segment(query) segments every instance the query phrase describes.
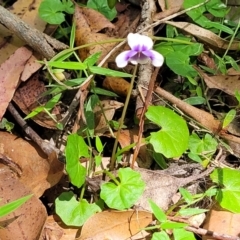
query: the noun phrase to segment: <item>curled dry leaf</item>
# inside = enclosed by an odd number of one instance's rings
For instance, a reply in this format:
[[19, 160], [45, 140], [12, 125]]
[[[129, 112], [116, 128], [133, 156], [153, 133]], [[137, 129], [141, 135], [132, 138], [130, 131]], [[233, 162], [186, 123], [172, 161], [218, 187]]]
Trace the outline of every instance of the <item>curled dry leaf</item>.
[[58, 161], [57, 157], [53, 155], [48, 158], [36, 144], [28, 142], [18, 137], [8, 133], [4, 132], [0, 132], [0, 153], [6, 156], [10, 159], [15, 163], [19, 165], [22, 170], [21, 176], [19, 180], [23, 185], [29, 189], [38, 197], [42, 195], [45, 190], [55, 185], [60, 179], [63, 173], [63, 164], [59, 161]]
[[130, 210], [128, 211], [106, 211], [98, 213], [94, 215], [86, 222], [82, 228], [81, 235], [77, 240], [89, 240], [93, 239], [96, 240], [111, 239], [118, 240], [127, 239], [133, 236], [139, 232], [148, 225], [152, 222], [152, 213], [144, 211], [136, 211]]
[[[86, 8], [82, 8], [77, 5], [75, 7], [74, 19], [76, 23], [76, 34], [75, 41], [77, 46], [81, 46], [86, 44], [112, 40], [114, 39], [103, 33], [99, 33], [99, 31], [105, 28], [114, 28], [114, 26], [101, 14], [95, 10]], [[105, 56], [117, 43], [108, 43], [106, 44], [100, 44], [87, 47], [79, 49], [79, 55], [82, 61], [86, 58], [94, 53], [101, 52], [101, 58]]]
[[228, 49], [229, 46], [229, 50], [238, 50], [240, 45], [240, 42], [236, 41], [233, 41], [231, 45], [230, 42], [223, 39], [209, 30], [202, 28], [194, 24], [193, 24], [186, 22], [174, 22], [166, 21], [164, 22], [168, 24], [174, 26], [194, 36], [208, 45], [214, 49], [220, 50], [224, 49]]
[[105, 116], [105, 117], [103, 115], [101, 107], [99, 105], [94, 108], [95, 118], [95, 134], [100, 135], [104, 133], [109, 130], [108, 123], [107, 125], [106, 120], [108, 121], [112, 120], [116, 110], [124, 106], [124, 104], [120, 102], [112, 100], [103, 100], [99, 103], [101, 103]]
[[103, 87], [121, 96], [127, 96], [127, 93], [130, 86], [130, 83], [124, 79], [123, 78], [115, 77], [106, 77], [103, 82]]
[[30, 52], [26, 47], [21, 47], [8, 59], [0, 66], [0, 87], [1, 85], [0, 92], [0, 120], [1, 120], [3, 116], [10, 101], [11, 101], [15, 91], [19, 83], [20, 76], [24, 69], [25, 64], [32, 54], [31, 50]]
[[[31, 198], [20, 207], [13, 212], [5, 216], [1, 217], [0, 238], [2, 240], [19, 239], [17, 240], [35, 239], [39, 239], [42, 229], [47, 217], [46, 209], [41, 202], [34, 194]], [[0, 193], [1, 199], [0, 203], [0, 207], [9, 202], [14, 201], [20, 198], [28, 195], [32, 193], [26, 184], [20, 181], [13, 171], [6, 165], [0, 164], [0, 180], [1, 184]], [[32, 163], [32, 167], [34, 167], [34, 163]], [[1, 135], [0, 139], [3, 137]]]

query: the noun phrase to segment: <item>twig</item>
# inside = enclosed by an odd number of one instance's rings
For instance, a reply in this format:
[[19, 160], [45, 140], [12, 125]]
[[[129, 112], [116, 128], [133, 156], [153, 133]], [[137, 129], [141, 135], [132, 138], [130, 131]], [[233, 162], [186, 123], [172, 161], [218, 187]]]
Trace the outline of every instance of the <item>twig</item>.
[[26, 121], [22, 118], [15, 108], [12, 103], [9, 103], [8, 109], [17, 122], [29, 137], [38, 145], [47, 156], [50, 156], [53, 152], [57, 153], [60, 151], [48, 142], [44, 141], [32, 128], [28, 126]]
[[[14, 33], [20, 38], [26, 42], [32, 49], [37, 51], [44, 57], [48, 59], [51, 59], [55, 54], [55, 52], [51, 44], [58, 45], [64, 47], [63, 49], [68, 47], [65, 44], [61, 43], [55, 39], [53, 39], [45, 34], [38, 30], [33, 28], [15, 15], [6, 9], [1, 6], [0, 7], [0, 23], [4, 25], [7, 28]], [[51, 41], [51, 43], [48, 42]]]

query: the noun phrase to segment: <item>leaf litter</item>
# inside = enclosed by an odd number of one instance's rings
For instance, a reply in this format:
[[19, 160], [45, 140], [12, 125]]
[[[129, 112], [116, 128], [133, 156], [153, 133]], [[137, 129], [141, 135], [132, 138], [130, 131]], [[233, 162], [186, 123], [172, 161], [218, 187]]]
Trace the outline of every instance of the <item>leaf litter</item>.
[[[46, 156], [39, 147], [11, 134], [0, 132], [0, 153], [11, 162], [20, 169], [20, 174], [12, 171], [12, 167], [2, 166], [1, 181], [6, 188], [1, 188], [4, 198], [0, 205], [29, 193], [37, 195], [24, 208], [20, 208], [16, 213], [3, 220], [7, 222], [6, 229], [0, 229], [0, 239], [7, 239], [13, 232], [17, 236], [13, 238], [23, 239], [27, 236], [33, 239], [46, 236], [49, 228], [45, 207], [37, 198], [44, 195], [44, 191], [57, 184], [61, 179], [63, 172], [63, 164], [57, 160], [57, 156]], [[12, 99], [26, 115], [39, 104], [39, 99], [46, 90], [44, 83], [36, 75], [29, 77], [42, 66], [34, 60], [42, 58], [36, 55], [31, 58], [32, 52], [23, 47], [20, 40], [13, 40], [20, 45], [14, 46], [8, 43], [9, 52], [1, 47], [1, 52], [5, 51], [0, 71], [1, 92], [0, 118], [3, 117], [9, 103]], [[126, 36], [130, 32], [135, 32], [139, 19], [135, 10], [131, 13], [131, 3], [127, 3], [120, 11], [117, 23], [112, 23], [96, 10], [76, 6], [74, 17], [77, 29], [75, 41], [78, 47], [90, 43], [90, 46], [77, 50], [82, 61], [94, 53], [101, 52], [101, 58], [97, 59], [97, 64], [118, 44], [114, 42], [105, 44], [91, 45], [92, 43], [109, 41]], [[53, 238], [61, 239], [78, 236], [78, 239], [102, 239], [108, 237], [116, 239], [127, 239], [152, 223], [152, 213], [141, 210], [130, 210], [121, 212], [107, 211], [95, 214], [83, 226], [81, 234], [74, 229], [67, 227], [59, 228], [62, 223], [58, 220], [51, 219], [58, 229], [58, 233], [49, 233]], [[151, 210], [147, 201], [149, 197], [164, 210], [168, 210], [174, 196], [179, 188], [204, 176], [200, 175], [180, 178], [175, 177], [170, 174], [163, 174], [157, 171], [137, 169], [140, 173], [147, 186], [144, 193], [136, 204], [137, 208]], [[196, 124], [225, 139], [233, 150], [232, 154], [238, 157], [240, 139], [225, 130], [221, 129], [221, 120], [217, 120], [213, 114], [206, 111], [189, 105], [158, 87], [154, 91], [166, 100], [175, 105], [185, 114], [192, 118]], [[172, 26], [186, 34], [190, 34], [209, 48], [219, 51], [228, 49], [236, 51], [239, 47], [239, 42], [234, 39], [231, 43], [212, 32], [189, 22], [171, 22], [165, 21], [164, 23]], [[204, 81], [209, 89], [217, 89], [234, 97], [239, 87], [239, 71], [229, 69], [226, 74], [207, 74], [198, 69]], [[109, 121], [113, 119], [118, 109], [124, 106], [122, 102], [103, 98], [100, 102], [103, 107], [95, 106], [94, 113], [98, 124], [95, 125], [95, 134], [104, 135], [108, 137]], [[103, 86], [121, 96], [125, 96], [130, 84], [126, 79], [107, 77], [104, 81]], [[170, 1], [167, 7], [164, 1], [157, 1], [163, 10], [154, 16], [154, 20], [158, 20], [171, 14], [178, 13], [183, 2]], [[121, 131], [119, 142], [122, 148], [136, 142], [136, 132], [130, 129]], [[44, 30], [46, 24], [41, 21], [32, 21], [38, 14], [30, 9], [25, 15], [21, 15], [26, 22], [33, 23], [34, 27]], [[54, 121], [45, 114], [41, 119], [40, 115], [33, 119], [38, 124], [44, 128], [57, 129]], [[150, 167], [153, 163], [153, 158], [144, 144], [143, 159], [138, 165]], [[210, 214], [207, 218], [207, 223], [205, 227], [220, 233], [215, 218]], [[214, 71], [216, 66], [210, 56], [206, 53], [207, 60], [204, 64]], [[29, 217], [24, 219], [25, 223], [23, 228], [17, 229], [16, 225], [23, 215]], [[37, 223], [31, 233], [27, 226], [33, 222]], [[52, 114], [61, 115], [62, 109], [56, 109]], [[116, 52], [105, 65], [110, 64], [114, 61]], [[33, 63], [33, 70], [24, 70], [25, 65], [31, 67]], [[147, 153], [151, 162], [144, 163]], [[129, 19], [132, 14], [136, 16], [135, 22]], [[42, 233], [42, 227], [46, 221], [45, 233]], [[27, 4], [40, 4], [37, 0]], [[211, 169], [207, 169], [205, 174], [208, 175]], [[32, 9], [37, 9], [39, 5], [34, 5]], [[18, 0], [16, 5], [25, 2]], [[220, 213], [220, 219], [226, 213]], [[74, 231], [69, 234], [66, 229]], [[14, 196], [10, 196], [13, 192], [17, 192]], [[230, 231], [231, 235], [238, 234]], [[98, 181], [93, 178], [92, 183], [96, 185], [93, 181]], [[20, 84], [21, 79], [25, 84]], [[12, 222], [11, 218], [17, 218]], [[102, 110], [106, 116], [103, 117]], [[87, 96], [82, 101], [87, 100]]]

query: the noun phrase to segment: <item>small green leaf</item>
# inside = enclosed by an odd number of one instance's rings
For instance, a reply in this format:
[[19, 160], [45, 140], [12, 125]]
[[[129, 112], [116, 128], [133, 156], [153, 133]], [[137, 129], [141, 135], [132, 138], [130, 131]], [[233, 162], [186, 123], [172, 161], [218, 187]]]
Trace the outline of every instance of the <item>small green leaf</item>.
[[193, 201], [193, 198], [190, 192], [184, 188], [180, 187], [182, 188], [179, 188], [179, 191], [186, 202], [189, 204]]
[[98, 155], [94, 157], [95, 161], [96, 167], [100, 166], [100, 165], [102, 161], [102, 156], [100, 155]]
[[74, 5], [72, 1], [70, 0], [63, 0], [63, 3], [62, 1], [64, 11], [68, 13], [69, 14], [73, 14], [74, 12]]
[[151, 121], [161, 127], [160, 131], [151, 133], [150, 142], [152, 144], [155, 151], [163, 154], [166, 158], [178, 157], [182, 155], [186, 150], [188, 145], [189, 133], [187, 125], [185, 120], [170, 109], [160, 106], [150, 106], [146, 113], [146, 117]]
[[179, 228], [181, 229], [175, 229], [173, 230], [174, 240], [196, 240], [196, 239], [193, 233], [185, 230], [186, 229]]
[[116, 17], [117, 13], [116, 9], [115, 8], [115, 7], [110, 8], [108, 4], [108, 0], [100, 0], [102, 1], [96, 0], [88, 0], [87, 5], [87, 7], [94, 9], [101, 13], [107, 18], [111, 21]]
[[150, 199], [148, 201], [155, 217], [157, 218], [159, 222], [165, 222], [167, 220], [167, 216], [165, 214], [162, 209], [158, 208], [160, 207], [158, 206]]
[[61, 12], [64, 11], [64, 7], [61, 1], [59, 0], [43, 0], [40, 5], [38, 12], [40, 17], [45, 21], [51, 24], [61, 24], [65, 19], [65, 15]]
[[127, 73], [122, 72], [109, 69], [95, 66], [90, 66], [89, 68], [92, 73], [95, 74], [103, 75], [107, 76], [120, 77], [132, 77], [132, 75]]
[[96, 63], [99, 58], [101, 54], [101, 52], [97, 52], [93, 54], [88, 57], [84, 60], [84, 64], [89, 65], [87, 66], [92, 66]]
[[99, 153], [101, 153], [103, 150], [103, 145], [99, 136], [96, 136], [95, 139], [96, 148]]
[[122, 210], [130, 208], [138, 199], [142, 194], [144, 190], [145, 186], [145, 184], [141, 178], [141, 177], [140, 173], [134, 171], [130, 168], [121, 168], [118, 172], [120, 182], [119, 186], [112, 182], [108, 182], [101, 185], [101, 191], [100, 196], [105, 202], [108, 206], [108, 207], [120, 210]]
[[175, 73], [185, 77], [189, 76], [192, 77], [198, 76], [196, 70], [189, 64], [190, 60], [189, 55], [186, 54], [182, 52], [171, 52], [173, 53], [169, 53], [166, 57], [166, 63], [169, 68]]
[[52, 67], [60, 68], [64, 69], [77, 70], [83, 70], [87, 69], [87, 65], [85, 63], [77, 62], [66, 62], [54, 61], [51, 61], [47, 62], [48, 65]]
[[119, 96], [115, 93], [111, 91], [108, 91], [108, 90], [96, 87], [94, 87], [94, 91], [92, 88], [90, 91], [98, 95], [101, 95], [113, 97], [117, 97]]
[[233, 169], [224, 168], [220, 169], [215, 169], [213, 173], [210, 174], [212, 181], [217, 183], [221, 186], [224, 186], [223, 189], [219, 190], [216, 196], [216, 200], [220, 203], [221, 207], [222, 207], [231, 211], [235, 213], [240, 213], [240, 171]]
[[168, 235], [165, 231], [160, 231], [162, 232], [155, 232], [152, 237], [151, 240], [170, 240], [169, 236]]
[[170, 229], [183, 228], [187, 226], [189, 224], [183, 223], [169, 221], [165, 221], [167, 222], [161, 223], [161, 229]]
[[181, 209], [179, 210], [179, 214], [182, 216], [191, 216], [203, 213], [209, 211], [205, 209], [191, 208], [187, 208], [185, 209]]
[[202, 97], [198, 96], [194, 96], [196, 97], [191, 97], [184, 99], [184, 103], [185, 102], [191, 105], [199, 105], [204, 104], [206, 103], [206, 99]]
[[79, 161], [80, 157], [89, 157], [89, 153], [87, 144], [85, 143], [84, 139], [76, 134], [72, 134], [68, 136], [66, 148], [65, 150], [66, 154], [66, 170], [69, 175], [72, 184], [78, 187], [78, 188], [82, 186], [85, 181], [86, 173], [86, 168], [82, 166], [80, 162]]
[[223, 121], [223, 123], [222, 127], [225, 128], [233, 121], [236, 116], [236, 111], [235, 109], [231, 109], [226, 115]]
[[77, 226], [77, 227], [81, 226], [94, 214], [98, 212], [101, 212], [101, 209], [95, 204], [90, 204], [84, 199], [83, 199], [79, 201], [76, 200], [73, 193], [71, 192], [64, 192], [55, 200], [56, 212], [60, 217], [65, 224], [69, 226]]
[[8, 203], [2, 206], [0, 206], [0, 218], [12, 212], [18, 208], [22, 205], [33, 196], [32, 194], [30, 195], [28, 195], [11, 202]]

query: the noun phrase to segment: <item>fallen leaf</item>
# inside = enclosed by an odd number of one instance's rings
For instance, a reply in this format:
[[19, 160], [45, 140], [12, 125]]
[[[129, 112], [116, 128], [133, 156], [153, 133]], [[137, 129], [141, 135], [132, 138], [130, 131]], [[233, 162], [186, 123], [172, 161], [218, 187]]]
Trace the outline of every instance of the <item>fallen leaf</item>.
[[[11, 213], [1, 218], [0, 237], [1, 240], [16, 239], [20, 240], [33, 239], [39, 239], [44, 224], [47, 217], [47, 213], [45, 208], [42, 203], [34, 194], [31, 198], [20, 207]], [[0, 207], [8, 202], [16, 200], [20, 198], [28, 195], [32, 193], [29, 189], [23, 182], [19, 181], [19, 178], [6, 166], [0, 163], [0, 180], [1, 184], [0, 193], [1, 199], [0, 203]], [[35, 163], [33, 161], [32, 165]]]
[[199, 69], [196, 70], [200, 73], [209, 89], [210, 88], [213, 88], [218, 89], [227, 93], [234, 96], [236, 91], [240, 89], [240, 76], [238, 75], [228, 75], [219, 75], [209, 76]]
[[[219, 234], [225, 234], [230, 235], [234, 237], [238, 237], [240, 233], [239, 227], [240, 221], [240, 214], [236, 214], [228, 211], [224, 211], [224, 210], [219, 208], [219, 207], [214, 206], [209, 212], [207, 216], [206, 221], [204, 225], [204, 228], [210, 231], [213, 231]], [[202, 236], [204, 240], [209, 240], [213, 238], [204, 236]]]
[[108, 239], [121, 240], [129, 238], [137, 233], [141, 231], [141, 229], [149, 225], [152, 221], [152, 213], [145, 211], [137, 211], [130, 210], [126, 211], [106, 211], [98, 213], [94, 215], [84, 224], [82, 228], [81, 235], [77, 240], [92, 240], [90, 239], [99, 240]]
[[202, 41], [214, 49], [220, 50], [225, 49], [234, 50], [238, 50], [240, 45], [240, 42], [238, 41], [233, 41], [230, 45], [230, 42], [221, 38], [220, 37], [209, 30], [205, 29], [194, 24], [192, 24], [188, 22], [175, 22], [165, 21], [165, 23], [183, 30], [184, 31], [194, 36]]
[[[81, 46], [86, 44], [99, 42], [113, 40], [113, 38], [111, 38], [105, 34], [96, 32], [96, 30], [99, 30], [101, 25], [100, 26], [98, 25], [95, 27], [94, 23], [99, 22], [101, 24], [103, 20], [104, 25], [102, 25], [102, 29], [106, 27], [109, 27], [109, 23], [107, 24], [104, 16], [102, 15], [98, 12], [94, 10], [90, 10], [86, 8], [81, 8], [77, 4], [75, 8], [74, 19], [76, 23], [76, 36], [75, 38], [76, 46]], [[94, 53], [101, 52], [101, 57], [99, 60], [109, 52], [109, 51], [117, 44], [113, 42], [111, 43], [103, 44], [99, 44], [79, 49], [78, 53], [81, 59], [82, 60], [87, 59], [86, 58]], [[94, 17], [95, 21], [93, 23], [89, 23], [90, 19], [88, 18], [90, 14], [86, 14], [86, 10], [87, 11], [95, 12], [95, 16], [98, 18]], [[110, 25], [114, 28], [112, 24]]]
[[[22, 111], [27, 115], [33, 111], [36, 107], [46, 104], [49, 99], [48, 97], [42, 97], [42, 94], [47, 90], [43, 82], [39, 80], [39, 75], [35, 74], [26, 82], [23, 83], [19, 86], [14, 95], [13, 100]], [[42, 112], [37, 115], [31, 119], [37, 123], [41, 126], [52, 129], [56, 129], [56, 123], [53, 119], [49, 117], [47, 113], [43, 112]], [[52, 111], [53, 114], [54, 112], [57, 119], [58, 120], [60, 120], [58, 116], [59, 111], [57, 106], [55, 106]]]
[[45, 190], [55, 185], [60, 179], [63, 173], [63, 165], [55, 156], [51, 156], [48, 158], [36, 144], [28, 142], [18, 137], [13, 135], [6, 132], [0, 132], [0, 153], [6, 156], [10, 159], [22, 169], [22, 173], [19, 180], [23, 185], [29, 189], [38, 197], [42, 195]]
[[8, 59], [0, 66], [0, 86], [1, 84], [0, 93], [0, 120], [1, 120], [3, 116], [10, 101], [11, 101], [17, 86], [18, 86], [20, 77], [21, 74], [24, 69], [25, 64], [32, 54], [31, 50], [30, 52], [26, 47], [21, 47]]

